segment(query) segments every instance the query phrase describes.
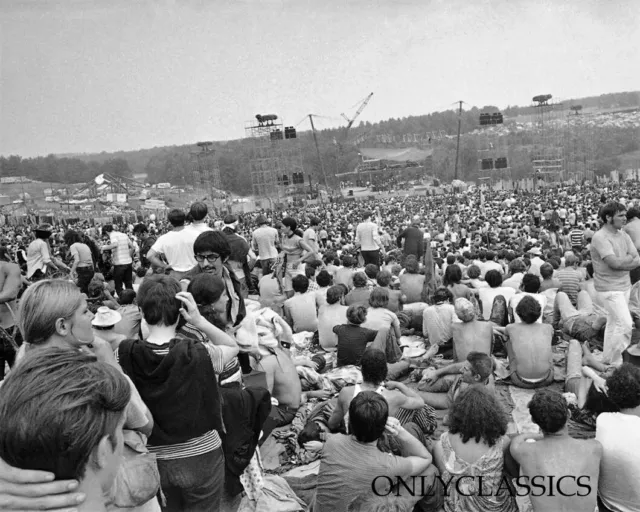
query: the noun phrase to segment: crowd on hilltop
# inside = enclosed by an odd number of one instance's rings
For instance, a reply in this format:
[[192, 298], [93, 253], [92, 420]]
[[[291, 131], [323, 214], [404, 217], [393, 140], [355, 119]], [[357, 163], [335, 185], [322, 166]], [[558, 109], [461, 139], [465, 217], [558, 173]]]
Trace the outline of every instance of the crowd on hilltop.
[[[16, 225], [0, 227], [0, 509], [17, 510], [48, 509], [166, 511], [270, 510], [361, 511], [516, 511], [516, 495], [528, 495], [534, 511], [565, 510], [640, 511], [640, 493], [634, 483], [640, 472], [640, 457], [629, 448], [640, 444], [640, 355], [635, 334], [640, 322], [640, 185], [631, 182], [627, 187], [601, 188], [588, 184], [515, 191], [477, 191], [347, 201], [215, 217], [202, 201], [135, 224]], [[290, 436], [301, 459], [320, 461], [315, 492], [305, 503], [283, 478], [264, 471], [259, 449], [267, 440]], [[508, 434], [510, 419], [499, 391], [506, 384], [530, 390], [529, 412], [538, 434]], [[569, 436], [569, 421], [580, 423], [587, 440]], [[397, 478], [420, 483], [413, 493]]]

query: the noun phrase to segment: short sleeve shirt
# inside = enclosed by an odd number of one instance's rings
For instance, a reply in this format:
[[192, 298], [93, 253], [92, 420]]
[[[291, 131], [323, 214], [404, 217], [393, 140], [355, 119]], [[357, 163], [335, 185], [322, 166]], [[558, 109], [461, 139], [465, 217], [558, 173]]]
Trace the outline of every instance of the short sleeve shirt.
[[602, 292], [607, 291], [625, 291], [630, 288], [631, 284], [630, 279], [630, 274], [628, 270], [617, 270], [610, 267], [604, 260], [605, 257], [610, 256], [623, 257], [629, 254], [637, 255], [637, 251], [630, 237], [626, 232], [619, 230], [613, 234], [603, 229], [599, 229], [594, 235], [591, 244], [591, 254], [594, 270], [594, 283], [596, 291]]

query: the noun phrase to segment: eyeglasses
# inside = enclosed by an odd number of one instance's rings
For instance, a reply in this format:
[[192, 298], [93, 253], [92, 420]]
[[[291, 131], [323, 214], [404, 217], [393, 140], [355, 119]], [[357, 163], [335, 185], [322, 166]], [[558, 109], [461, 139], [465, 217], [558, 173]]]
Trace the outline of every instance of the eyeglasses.
[[220, 255], [216, 254], [211, 254], [207, 255], [195, 255], [195, 257], [196, 261], [201, 262], [202, 262], [206, 259], [209, 263], [215, 263], [220, 257]]

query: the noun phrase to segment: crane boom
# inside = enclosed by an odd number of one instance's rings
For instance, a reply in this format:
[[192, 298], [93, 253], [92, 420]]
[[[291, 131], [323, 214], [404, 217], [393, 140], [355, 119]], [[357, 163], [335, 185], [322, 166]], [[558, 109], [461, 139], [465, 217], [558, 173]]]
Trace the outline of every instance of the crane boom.
[[349, 119], [343, 112], [342, 116], [348, 121], [348, 123], [345, 129], [345, 138], [349, 130], [355, 121], [367, 105], [374, 93], [372, 92], [364, 99], [352, 119]]

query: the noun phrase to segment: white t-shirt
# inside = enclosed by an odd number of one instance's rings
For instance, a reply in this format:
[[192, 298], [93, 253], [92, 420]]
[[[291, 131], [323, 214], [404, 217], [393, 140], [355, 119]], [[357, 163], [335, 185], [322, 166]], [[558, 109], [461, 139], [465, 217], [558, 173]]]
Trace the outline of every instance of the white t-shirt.
[[150, 250], [164, 255], [168, 263], [174, 271], [185, 272], [194, 268], [197, 264], [194, 255], [193, 248], [193, 244], [195, 240], [200, 233], [193, 229], [185, 228], [179, 231], [171, 231], [159, 237]]
[[523, 299], [525, 295], [529, 295], [536, 299], [540, 305], [541, 309], [541, 314], [536, 323], [542, 323], [543, 318], [543, 314], [547, 303], [547, 297], [544, 295], [533, 293], [524, 292], [520, 292], [515, 295], [511, 298], [509, 302], [509, 306], [512, 310], [515, 324], [523, 322], [516, 312], [517, 304]]
[[607, 508], [624, 512], [640, 512], [640, 486], [637, 484], [640, 478], [640, 459], [636, 450], [640, 445], [640, 417], [618, 413], [601, 413], [596, 420], [596, 439], [603, 445], [603, 454], [600, 466], [598, 493]]

